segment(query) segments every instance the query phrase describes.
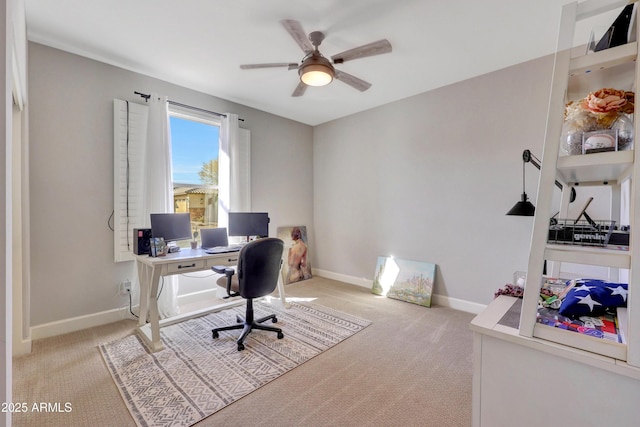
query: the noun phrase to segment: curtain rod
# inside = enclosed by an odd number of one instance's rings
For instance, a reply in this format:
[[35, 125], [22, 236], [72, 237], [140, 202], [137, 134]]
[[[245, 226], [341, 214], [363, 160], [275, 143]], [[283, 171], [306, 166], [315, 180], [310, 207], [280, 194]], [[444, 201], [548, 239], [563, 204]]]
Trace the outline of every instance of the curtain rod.
[[[216, 112], [180, 103], [174, 101], [168, 100], [167, 102], [172, 105], [194, 110], [211, 114], [215, 115], [219, 117], [226, 117], [226, 114]], [[150, 94], [145, 94], [134, 90], [134, 94], [144, 98], [146, 103], [151, 96]], [[238, 121], [243, 121], [245, 120], [239, 117]]]

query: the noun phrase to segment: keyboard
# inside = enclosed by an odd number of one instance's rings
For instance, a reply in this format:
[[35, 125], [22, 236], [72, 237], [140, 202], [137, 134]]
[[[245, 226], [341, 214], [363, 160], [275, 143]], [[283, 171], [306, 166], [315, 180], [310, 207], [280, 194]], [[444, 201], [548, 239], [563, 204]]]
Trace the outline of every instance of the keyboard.
[[235, 252], [240, 251], [240, 249], [244, 246], [242, 245], [231, 245], [227, 246], [221, 246], [210, 248], [205, 249], [206, 254], [217, 254], [222, 253]]

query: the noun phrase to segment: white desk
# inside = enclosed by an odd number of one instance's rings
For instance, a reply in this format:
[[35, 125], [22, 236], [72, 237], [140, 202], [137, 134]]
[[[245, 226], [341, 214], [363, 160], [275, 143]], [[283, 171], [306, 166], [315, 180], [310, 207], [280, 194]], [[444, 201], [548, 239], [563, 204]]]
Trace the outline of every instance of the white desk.
[[[239, 252], [234, 252], [218, 254], [207, 254], [203, 249], [182, 249], [181, 251], [160, 257], [151, 257], [147, 255], [135, 255], [140, 285], [140, 312], [138, 325], [142, 336], [147, 340], [153, 352], [161, 350], [163, 346], [160, 337], [160, 327], [203, 315], [209, 312], [218, 311], [232, 306], [244, 304], [244, 299], [221, 304], [199, 311], [177, 316], [160, 321], [157, 300], [160, 277], [197, 271], [208, 270], [215, 265], [236, 265]], [[283, 306], [287, 307], [282, 279], [279, 274], [278, 283], [278, 291]]]

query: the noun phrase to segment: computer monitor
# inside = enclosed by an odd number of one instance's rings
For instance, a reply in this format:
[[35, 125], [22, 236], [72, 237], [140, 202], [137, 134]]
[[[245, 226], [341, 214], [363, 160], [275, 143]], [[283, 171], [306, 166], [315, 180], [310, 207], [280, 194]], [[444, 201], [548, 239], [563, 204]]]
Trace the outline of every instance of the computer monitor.
[[150, 216], [152, 233], [152, 237], [163, 237], [165, 242], [170, 242], [189, 239], [191, 238], [191, 228], [190, 213], [152, 213]]
[[228, 232], [229, 236], [246, 236], [248, 241], [250, 236], [264, 237], [268, 237], [269, 232], [268, 228], [269, 222], [269, 218], [268, 213], [246, 212], [230, 212], [228, 220]]

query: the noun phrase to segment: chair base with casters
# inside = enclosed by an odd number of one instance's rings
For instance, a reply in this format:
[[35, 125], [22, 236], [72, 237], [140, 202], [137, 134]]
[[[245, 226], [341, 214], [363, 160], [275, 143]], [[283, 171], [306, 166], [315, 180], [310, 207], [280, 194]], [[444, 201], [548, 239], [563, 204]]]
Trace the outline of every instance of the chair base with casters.
[[227, 294], [226, 298], [240, 296], [246, 300], [246, 311], [245, 318], [237, 316], [237, 324], [212, 329], [212, 335], [213, 339], [219, 338], [219, 331], [242, 329], [242, 333], [237, 341], [238, 352], [245, 349], [244, 342], [249, 333], [254, 329], [276, 332], [278, 340], [284, 338], [282, 329], [262, 324], [270, 319], [274, 324], [278, 321], [275, 314], [270, 315], [254, 320], [253, 300], [268, 295], [275, 290], [280, 272], [284, 242], [275, 238], [262, 238], [249, 243], [242, 248], [238, 257], [237, 269], [220, 266], [213, 266], [212, 271], [225, 275], [218, 280], [218, 284], [226, 289]]
[[236, 317], [237, 324], [223, 327], [216, 328], [212, 330], [212, 336], [214, 339], [219, 337], [219, 332], [229, 330], [244, 329], [237, 341], [238, 352], [244, 350], [244, 341], [248, 334], [254, 329], [277, 332], [277, 338], [280, 339], [284, 338], [284, 334], [280, 328], [263, 325], [262, 323], [268, 320], [272, 320], [272, 323], [277, 323], [277, 319], [275, 314], [269, 315], [256, 320], [252, 319], [254, 315], [253, 310], [253, 299], [247, 299], [247, 309], [246, 316], [244, 319], [240, 316]]

